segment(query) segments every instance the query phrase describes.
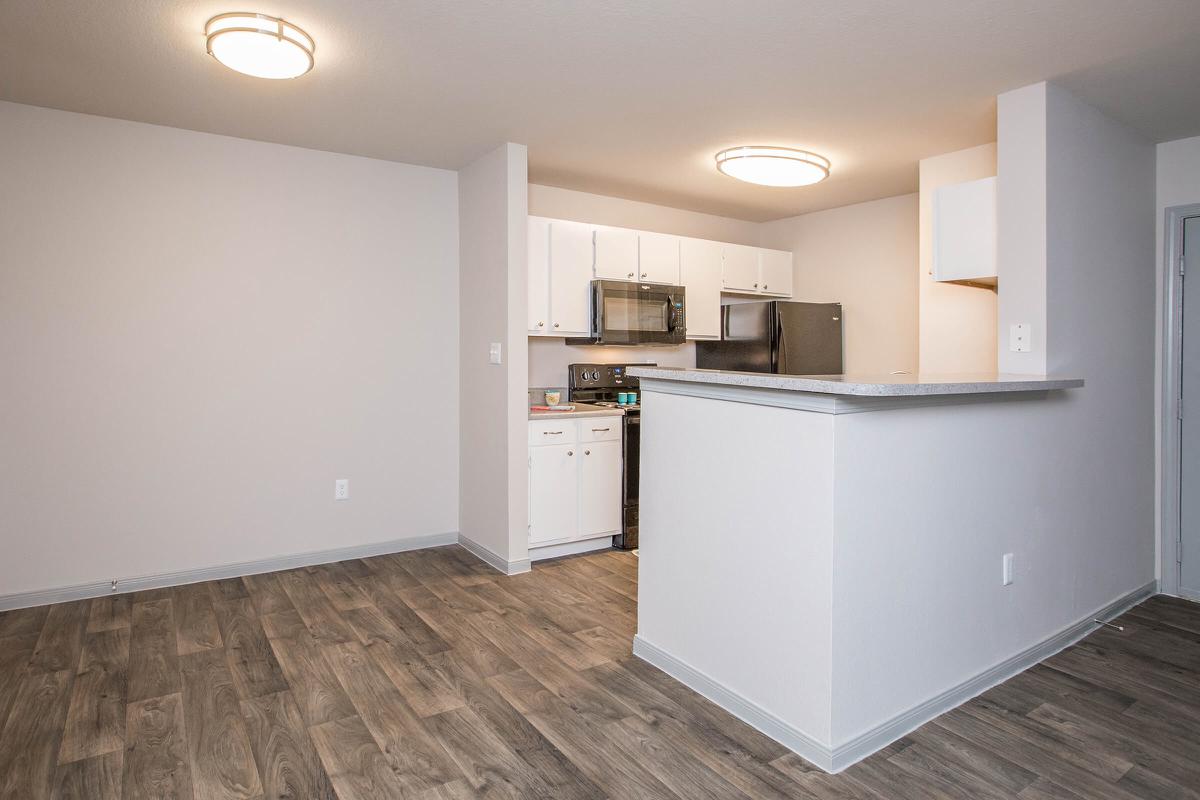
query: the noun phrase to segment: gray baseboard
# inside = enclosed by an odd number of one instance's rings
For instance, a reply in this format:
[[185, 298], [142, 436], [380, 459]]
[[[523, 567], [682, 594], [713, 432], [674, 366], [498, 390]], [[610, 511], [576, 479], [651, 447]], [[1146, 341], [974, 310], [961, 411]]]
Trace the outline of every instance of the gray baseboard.
[[112, 580], [5, 595], [0, 596], [0, 611], [36, 606], [199, 582], [271, 572], [313, 565], [454, 544], [458, 543], [458, 533], [450, 532], [333, 549], [294, 554], [253, 561], [243, 562], [144, 576], [116, 579], [115, 589]]
[[643, 639], [639, 635], [635, 635], [631, 652], [679, 681], [761, 732], [790, 749], [825, 771], [832, 772], [832, 754], [830, 749], [800, 730], [787, 723], [691, 666]]
[[457, 541], [462, 547], [498, 571], [506, 575], [513, 575], [531, 571], [531, 560], [527, 558], [514, 561], [509, 561], [475, 541], [459, 534]]
[[1157, 592], [1157, 582], [1153, 581], [1124, 595], [1047, 638], [971, 678], [835, 747], [824, 745], [682, 661], [635, 635], [633, 653], [675, 678], [761, 732], [774, 739], [825, 771], [837, 773], [879, 750], [929, 721], [1081, 640], [1096, 628], [1093, 619], [1110, 620]]

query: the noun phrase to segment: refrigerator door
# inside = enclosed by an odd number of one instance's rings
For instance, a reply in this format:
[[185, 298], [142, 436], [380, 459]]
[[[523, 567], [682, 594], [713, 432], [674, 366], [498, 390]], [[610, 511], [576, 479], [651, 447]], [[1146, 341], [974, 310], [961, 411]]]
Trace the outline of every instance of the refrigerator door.
[[810, 303], [778, 302], [776, 318], [777, 332], [777, 372], [781, 374], [808, 375], [829, 375], [843, 373], [842, 306], [838, 303]]
[[722, 306], [722, 341], [696, 342], [697, 368], [769, 373], [773, 371], [773, 333], [776, 329], [774, 302], [751, 302]]

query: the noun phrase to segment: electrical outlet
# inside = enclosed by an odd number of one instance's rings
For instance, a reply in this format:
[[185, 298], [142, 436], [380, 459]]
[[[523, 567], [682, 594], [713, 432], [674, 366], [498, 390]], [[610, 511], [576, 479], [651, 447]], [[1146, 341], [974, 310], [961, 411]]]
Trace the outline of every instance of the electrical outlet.
[[493, 365], [498, 365], [502, 364], [502, 345], [498, 342], [491, 342], [489, 348], [489, 363]]
[[1010, 326], [1010, 352], [1031, 352], [1032, 348], [1032, 326], [1028, 323], [1015, 323]]
[[348, 479], [337, 479], [335, 482], [335, 500], [345, 500], [349, 499], [349, 483]]
[[1004, 586], [1012, 585], [1014, 579], [1013, 570], [1013, 553], [1008, 553], [1003, 555], [1002, 564], [1002, 582]]

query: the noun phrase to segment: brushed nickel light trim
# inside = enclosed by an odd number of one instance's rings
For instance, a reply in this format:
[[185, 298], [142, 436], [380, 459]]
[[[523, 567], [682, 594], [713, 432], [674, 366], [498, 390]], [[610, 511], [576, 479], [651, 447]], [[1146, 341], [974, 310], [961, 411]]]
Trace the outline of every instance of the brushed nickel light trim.
[[811, 151], [775, 146], [740, 146], [722, 150], [715, 155], [717, 169], [724, 174], [739, 180], [760, 185], [776, 187], [796, 187], [810, 185], [823, 181], [831, 174], [831, 163], [828, 159]]
[[[226, 67], [250, 76], [268, 79], [287, 79], [299, 77], [312, 70], [315, 65], [315, 40], [301, 28], [281, 18], [253, 12], [230, 12], [214, 16], [205, 24], [206, 52]], [[281, 45], [286, 44], [291, 47], [279, 50], [274, 63], [260, 57], [255, 63], [249, 50], [222, 53], [221, 39], [231, 43], [230, 34], [252, 34], [272, 38]], [[248, 44], [253, 40], [242, 37], [240, 40]], [[302, 61], [293, 58], [299, 54], [304, 55]], [[296, 62], [289, 66], [285, 60]], [[275, 69], [263, 69], [264, 65]]]

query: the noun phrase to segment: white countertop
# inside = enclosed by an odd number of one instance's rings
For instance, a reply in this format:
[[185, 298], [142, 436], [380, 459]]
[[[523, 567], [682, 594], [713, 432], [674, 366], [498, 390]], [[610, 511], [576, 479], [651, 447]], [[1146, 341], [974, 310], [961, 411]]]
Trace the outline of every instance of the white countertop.
[[529, 414], [529, 419], [566, 418], [584, 418], [593, 417], [624, 416], [624, 411], [619, 408], [609, 407], [580, 402], [572, 402], [567, 404], [575, 406], [574, 411], [537, 411], [530, 409]]
[[879, 375], [859, 374], [802, 376], [684, 368], [631, 366], [628, 374], [643, 379], [653, 379], [691, 383], [865, 397], [911, 397], [1048, 391], [1082, 387], [1085, 382], [1081, 378], [1001, 374], [906, 375]]

